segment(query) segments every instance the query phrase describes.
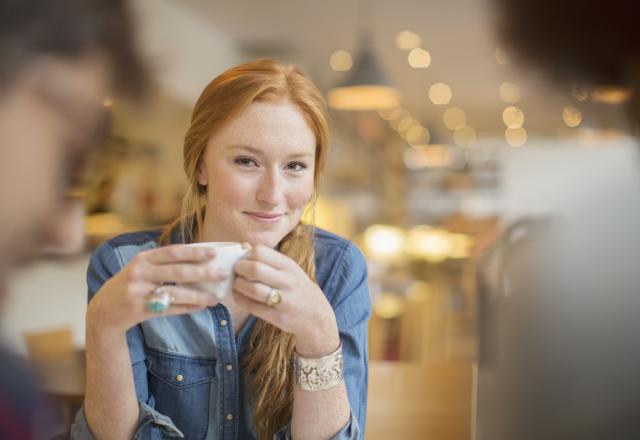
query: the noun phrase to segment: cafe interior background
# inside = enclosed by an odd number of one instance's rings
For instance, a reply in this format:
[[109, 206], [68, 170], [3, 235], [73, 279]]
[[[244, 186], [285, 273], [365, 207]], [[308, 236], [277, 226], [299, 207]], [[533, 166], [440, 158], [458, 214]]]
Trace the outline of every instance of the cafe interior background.
[[[496, 36], [494, 13], [487, 2], [472, 0], [323, 1], [319, 2], [290, 0], [214, 2], [203, 0], [136, 0], [131, 3], [137, 17], [140, 47], [154, 75], [150, 97], [144, 109], [107, 96], [103, 104], [109, 110], [110, 134], [105, 155], [92, 169], [90, 186], [84, 189], [84, 242], [69, 248], [64, 256], [50, 257], [22, 271], [13, 282], [11, 298], [2, 311], [1, 329], [10, 346], [29, 356], [46, 358], [58, 349], [83, 350], [86, 303], [85, 273], [90, 251], [101, 241], [126, 231], [157, 227], [175, 217], [185, 187], [181, 151], [191, 109], [203, 86], [225, 69], [251, 58], [274, 57], [300, 65], [317, 83], [330, 103], [331, 150], [316, 214], [317, 225], [355, 241], [367, 257], [373, 311], [369, 332], [370, 382], [367, 439], [402, 438], [469, 439], [474, 433], [476, 367], [478, 356], [478, 258], [489, 247], [503, 225], [516, 218], [558, 208], [575, 189], [607, 180], [595, 165], [606, 159], [613, 162], [619, 181], [633, 174], [624, 165], [628, 144], [620, 106], [625, 94], [615, 90], [588, 90], [577, 85], [566, 91], [550, 88], [539, 73], [518, 64]], [[590, 146], [595, 142], [611, 144], [610, 153]], [[559, 179], [567, 183], [562, 191], [551, 183]], [[589, 183], [584, 181], [584, 170], [591, 170]], [[72, 386], [83, 378], [68, 378]], [[571, 159], [559, 166], [558, 157]]]

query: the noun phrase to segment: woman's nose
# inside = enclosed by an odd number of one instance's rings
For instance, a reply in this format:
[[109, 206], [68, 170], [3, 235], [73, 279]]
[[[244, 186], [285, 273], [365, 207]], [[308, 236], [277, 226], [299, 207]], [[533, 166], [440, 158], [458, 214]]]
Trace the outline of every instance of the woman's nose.
[[256, 196], [257, 200], [260, 202], [275, 206], [281, 203], [283, 196], [283, 184], [282, 180], [283, 178], [278, 171], [270, 170], [265, 172], [260, 180], [258, 190]]

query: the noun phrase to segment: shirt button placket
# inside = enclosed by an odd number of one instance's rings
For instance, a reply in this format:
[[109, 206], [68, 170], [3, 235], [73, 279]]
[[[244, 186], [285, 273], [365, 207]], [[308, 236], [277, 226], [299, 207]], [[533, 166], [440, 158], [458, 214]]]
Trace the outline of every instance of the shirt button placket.
[[222, 390], [221, 403], [224, 416], [223, 433], [223, 438], [235, 439], [237, 436], [236, 428], [237, 420], [239, 384], [234, 371], [235, 358], [237, 357], [237, 351], [235, 345], [235, 339], [232, 328], [228, 319], [226, 309], [218, 308], [218, 320], [220, 327], [219, 336], [220, 334], [220, 351], [222, 364], [225, 372], [221, 379]]

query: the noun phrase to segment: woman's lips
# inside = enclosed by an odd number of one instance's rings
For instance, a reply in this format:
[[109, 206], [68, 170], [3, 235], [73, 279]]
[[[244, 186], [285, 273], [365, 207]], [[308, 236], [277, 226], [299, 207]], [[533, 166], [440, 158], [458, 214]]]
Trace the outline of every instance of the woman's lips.
[[282, 218], [283, 214], [275, 214], [259, 212], [245, 212], [249, 217], [258, 222], [263, 223], [271, 224], [276, 223]]

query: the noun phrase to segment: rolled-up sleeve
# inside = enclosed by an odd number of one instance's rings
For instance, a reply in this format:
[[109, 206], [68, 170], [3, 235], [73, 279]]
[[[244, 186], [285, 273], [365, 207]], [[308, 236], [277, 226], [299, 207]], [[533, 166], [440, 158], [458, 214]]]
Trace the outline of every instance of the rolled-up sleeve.
[[[164, 438], [183, 438], [183, 435], [170, 418], [154, 410], [154, 397], [149, 393], [148, 384], [146, 358], [144, 350], [144, 341], [141, 327], [139, 325], [130, 329], [127, 333], [127, 340], [132, 366], [137, 397], [139, 405], [139, 413], [138, 422], [134, 439], [157, 440]], [[88, 295], [89, 302], [105, 282], [122, 268], [115, 251], [109, 242], [105, 242], [95, 250], [91, 257], [87, 273]], [[70, 432], [70, 438], [74, 440], [93, 440], [94, 438], [90, 430], [82, 407], [76, 416]]]
[[[350, 418], [346, 425], [331, 438], [331, 440], [339, 440], [362, 439], [365, 434], [361, 431], [357, 420], [354, 416], [353, 411], [351, 411]], [[291, 424], [289, 423], [274, 435], [273, 440], [292, 440], [291, 431]]]
[[[148, 405], [139, 401], [139, 418], [137, 428], [133, 438], [137, 440], [145, 440], [149, 439], [154, 440], [161, 440], [165, 438], [184, 438], [183, 434], [179, 431], [168, 417], [161, 414]], [[94, 438], [88, 426], [83, 408], [81, 408], [76, 417], [71, 429], [71, 439], [93, 440]]]

